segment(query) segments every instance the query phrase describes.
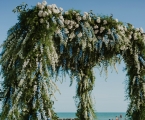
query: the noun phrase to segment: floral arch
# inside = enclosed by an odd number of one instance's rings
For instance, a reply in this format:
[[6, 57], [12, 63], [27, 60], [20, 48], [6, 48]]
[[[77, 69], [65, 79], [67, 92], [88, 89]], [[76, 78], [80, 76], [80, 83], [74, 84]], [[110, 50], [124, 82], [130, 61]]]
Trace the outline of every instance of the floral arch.
[[54, 4], [48, 6], [46, 1], [43, 1], [31, 9], [26, 8], [27, 4], [22, 4], [12, 11], [18, 12], [18, 18], [19, 22], [9, 29], [7, 38], [2, 45], [3, 49], [0, 63], [2, 68], [1, 72], [4, 79], [3, 86], [5, 91], [3, 103], [3, 110], [1, 114], [1, 119], [15, 120], [46, 120], [50, 118], [53, 120], [57, 120], [58, 118], [53, 108], [53, 102], [52, 98], [58, 89], [54, 80], [60, 74], [69, 74], [71, 79], [71, 84], [74, 78], [77, 80], [76, 104], [78, 109], [76, 114], [79, 120], [94, 120], [95, 116], [93, 104], [91, 98], [91, 92], [93, 89], [95, 78], [92, 70], [94, 66], [99, 65], [103, 67], [105, 72], [107, 73], [107, 66], [113, 66], [122, 59], [125, 61], [128, 79], [127, 97], [130, 101], [126, 115], [132, 120], [145, 120], [145, 60], [145, 38], [142, 28], [135, 28], [129, 23], [125, 24], [112, 17], [114, 16], [97, 16], [90, 11], [83, 14], [77, 10], [69, 10], [63, 12], [63, 8], [59, 8]]

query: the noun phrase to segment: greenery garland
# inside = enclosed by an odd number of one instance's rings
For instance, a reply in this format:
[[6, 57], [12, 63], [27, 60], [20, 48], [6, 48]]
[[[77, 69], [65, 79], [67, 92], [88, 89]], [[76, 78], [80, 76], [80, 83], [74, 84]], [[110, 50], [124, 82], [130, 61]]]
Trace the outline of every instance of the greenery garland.
[[144, 78], [145, 70], [144, 72], [145, 62], [145, 38], [142, 28], [135, 28], [129, 23], [125, 24], [110, 16], [97, 16], [90, 11], [83, 14], [77, 10], [70, 10], [63, 12], [63, 8], [59, 8], [54, 4], [48, 6], [46, 1], [43, 1], [31, 9], [27, 9], [24, 3], [12, 11], [20, 13], [18, 17], [19, 22], [14, 25], [8, 32], [8, 36], [6, 40], [2, 45], [3, 49], [0, 62], [2, 69], [1, 73], [2, 73], [4, 80], [5, 98], [3, 101], [3, 110], [1, 114], [1, 119], [18, 120], [37, 120], [46, 120], [50, 118], [53, 120], [59, 119], [53, 109], [53, 102], [54, 92], [59, 91], [53, 79], [56, 74], [56, 78], [60, 73], [61, 70], [63, 74], [68, 73], [71, 77], [71, 85], [75, 77], [78, 83], [75, 100], [78, 109], [76, 114], [79, 120], [92, 120], [96, 119], [91, 94], [95, 81], [95, 76], [92, 70], [94, 66], [99, 65], [107, 73], [107, 66], [113, 66], [116, 70], [115, 64], [120, 61], [122, 56], [126, 64], [126, 67], [128, 79], [127, 97], [130, 101], [127, 112], [128, 118], [132, 120], [145, 120], [145, 82]]

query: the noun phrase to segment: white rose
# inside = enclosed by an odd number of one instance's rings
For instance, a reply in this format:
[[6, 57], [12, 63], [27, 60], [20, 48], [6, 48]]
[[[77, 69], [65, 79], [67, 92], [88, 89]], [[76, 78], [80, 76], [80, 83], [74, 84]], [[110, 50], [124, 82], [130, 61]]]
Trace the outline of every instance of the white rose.
[[77, 16], [77, 20], [80, 21], [81, 20], [81, 16]]
[[134, 40], [137, 40], [138, 39], [137, 36], [134, 36]]
[[104, 30], [100, 30], [100, 33], [104, 32], [102, 31]]
[[136, 28], [136, 31], [139, 31], [139, 28]]
[[143, 85], [143, 90], [145, 93], [145, 83], [141, 84]]
[[100, 27], [100, 29], [102, 32], [105, 28], [104, 27]]
[[44, 21], [42, 17], [40, 20], [40, 23], [44, 23]]
[[81, 14], [77, 13], [76, 12], [76, 16], [79, 16]]
[[101, 21], [98, 17], [96, 21], [98, 23], [100, 23]]
[[47, 8], [51, 10], [52, 6], [53, 5], [48, 5]]
[[52, 4], [52, 8], [57, 8], [56, 4]]
[[38, 2], [37, 7], [42, 10], [43, 8], [44, 10], [44, 8], [43, 4], [39, 3]]
[[100, 30], [95, 30], [94, 32], [96, 35], [99, 31]]
[[64, 9], [60, 7], [59, 9], [62, 13], [63, 10]]
[[73, 14], [76, 14], [76, 11], [73, 11]]
[[83, 20], [86, 20], [87, 18], [85, 14], [83, 17]]
[[91, 21], [91, 17], [89, 15], [89, 21]]
[[48, 4], [46, 3], [48, 2], [44, 1], [43, 0], [42, 5], [46, 6]]
[[105, 26], [107, 24], [107, 20], [104, 20], [103, 23]]
[[88, 12], [84, 12], [84, 15], [87, 16], [88, 16]]
[[125, 26], [124, 25], [124, 30], [127, 31], [127, 27]]
[[44, 11], [43, 13], [43, 17], [44, 17], [48, 16], [48, 12]]
[[137, 33], [134, 33], [133, 36], [137, 36]]
[[111, 30], [109, 28], [107, 34], [111, 34]]
[[82, 38], [82, 33], [81, 32], [76, 36], [80, 38], [81, 36]]
[[87, 22], [85, 22], [84, 26], [85, 24], [85, 27], [90, 27], [90, 24]]
[[60, 19], [63, 19], [63, 16], [59, 16]]
[[39, 7], [40, 9], [41, 4], [39, 1], [37, 4], [38, 9]]
[[48, 30], [49, 28], [49, 24], [48, 22], [46, 27], [47, 27]]
[[131, 31], [130, 33], [132, 36], [133, 32], [133, 31]]
[[94, 29], [97, 29], [99, 27], [96, 25], [95, 24]]
[[72, 26], [70, 25], [67, 27], [70, 29], [72, 29]]
[[65, 30], [65, 33], [69, 33], [69, 32], [67, 28], [63, 29]]
[[67, 26], [68, 24], [68, 20], [65, 20], [64, 22]]
[[58, 9], [52, 9], [52, 12], [56, 14], [60, 13], [59, 12]]
[[133, 36], [129, 35], [129, 39], [133, 38], [131, 37]]
[[74, 38], [75, 36], [74, 32], [72, 32], [69, 37], [70, 38]]
[[43, 11], [41, 9], [38, 13], [38, 16], [41, 17], [43, 16]]
[[116, 22], [118, 22], [118, 19], [115, 19]]
[[120, 47], [121, 50], [125, 50], [125, 45], [124, 45]]
[[57, 29], [56, 32], [58, 35], [60, 33], [60, 29]]
[[72, 25], [74, 25], [74, 21], [71, 20], [70, 23]]
[[75, 27], [78, 28], [79, 26], [79, 24], [76, 24]]
[[69, 23], [67, 24], [70, 24], [70, 20], [66, 21]]
[[48, 9], [48, 14], [52, 14], [52, 11]]

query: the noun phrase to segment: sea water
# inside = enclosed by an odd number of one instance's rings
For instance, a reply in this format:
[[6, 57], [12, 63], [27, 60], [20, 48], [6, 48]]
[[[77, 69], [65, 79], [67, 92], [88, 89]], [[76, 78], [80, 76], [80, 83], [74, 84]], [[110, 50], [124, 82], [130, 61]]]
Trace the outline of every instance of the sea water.
[[[96, 112], [97, 120], [110, 120], [108, 119], [113, 120], [111, 119], [115, 120], [116, 116], [119, 118], [120, 116], [121, 115], [122, 115], [122, 119], [119, 119], [120, 120], [128, 120], [126, 119], [125, 118], [125, 114], [127, 113], [121, 112], [98, 112], [97, 114]], [[71, 112], [58, 112], [57, 114], [59, 118], [76, 118], [76, 117], [75, 113]]]

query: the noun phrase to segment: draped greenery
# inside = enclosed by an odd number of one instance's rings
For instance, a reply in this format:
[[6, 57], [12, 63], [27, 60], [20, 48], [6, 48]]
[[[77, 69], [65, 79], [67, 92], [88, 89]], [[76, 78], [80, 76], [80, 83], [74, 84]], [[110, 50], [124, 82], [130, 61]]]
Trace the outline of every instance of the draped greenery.
[[145, 64], [145, 38], [142, 28], [135, 28], [129, 23], [126, 24], [113, 18], [113, 16], [97, 16], [91, 11], [82, 13], [78, 10], [72, 10], [65, 11], [61, 8], [59, 8], [54, 4], [48, 6], [46, 0], [30, 9], [28, 8], [26, 3], [16, 7], [13, 11], [18, 13], [18, 22], [13, 27], [9, 29], [7, 38], [2, 45], [1, 60], [0, 59], [1, 69], [1, 73], [4, 80], [3, 85], [5, 92], [5, 96], [3, 102], [2, 112], [0, 118], [3, 120], [7, 119], [10, 120], [46, 120], [50, 118], [54, 120], [58, 119], [57, 115], [54, 110], [53, 105], [54, 103], [53, 98], [55, 98], [55, 92], [59, 90], [56, 85], [54, 79], [58, 77], [61, 73], [70, 75], [70, 82], [72, 86], [74, 78], [77, 82], [77, 84], [75, 100], [77, 108], [77, 112], [76, 114], [79, 120], [96, 120], [94, 104], [92, 100], [91, 92], [93, 89], [95, 81], [95, 75], [92, 70], [96, 66], [102, 67], [102, 70], [107, 74], [107, 70], [108, 66], [112, 66], [116, 69], [115, 64], [123, 59], [126, 65], [126, 69], [128, 78], [127, 83], [128, 86], [126, 90], [127, 98], [130, 102], [126, 115], [131, 120], [144, 120], [145, 118]]

